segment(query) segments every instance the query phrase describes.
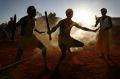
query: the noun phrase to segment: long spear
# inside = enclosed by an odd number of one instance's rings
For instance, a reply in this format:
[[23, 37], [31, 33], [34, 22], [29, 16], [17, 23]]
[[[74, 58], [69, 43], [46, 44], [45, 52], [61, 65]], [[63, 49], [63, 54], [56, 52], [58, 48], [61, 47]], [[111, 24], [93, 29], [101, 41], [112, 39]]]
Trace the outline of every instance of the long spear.
[[[46, 22], [47, 26], [48, 32], [50, 32], [49, 21], [48, 23], [47, 11], [45, 11]], [[50, 33], [49, 36], [49, 40], [52, 40], [51, 35]]]

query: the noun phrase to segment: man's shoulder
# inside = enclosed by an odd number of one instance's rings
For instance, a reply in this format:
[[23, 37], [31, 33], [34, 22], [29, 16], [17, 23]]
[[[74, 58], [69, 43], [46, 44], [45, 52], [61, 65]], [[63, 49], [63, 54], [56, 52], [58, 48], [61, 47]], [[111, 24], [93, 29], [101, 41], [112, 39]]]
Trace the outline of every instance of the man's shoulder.
[[59, 21], [60, 24], [65, 22], [66, 19], [63, 19]]
[[[67, 18], [60, 20], [61, 22], [65, 21], [69, 21], [66, 19]], [[73, 20], [70, 21], [75, 22]]]
[[60, 20], [60, 22], [62, 22], [66, 20], [67, 19], [64, 19]]
[[[111, 16], [106, 15], [106, 18], [111, 18]], [[101, 17], [103, 16], [99, 17], [99, 19], [103, 18]]]
[[20, 24], [24, 24], [26, 21], [28, 17], [29, 16], [24, 16], [21, 18], [20, 19], [17, 23]]
[[19, 20], [26, 20], [28, 17], [29, 16], [24, 16]]
[[108, 19], [111, 19], [111, 16], [107, 16]]
[[[111, 19], [111, 17], [109, 16], [105, 16], [106, 19]], [[98, 20], [102, 20], [103, 17], [102, 16], [98, 18]]]
[[107, 15], [107, 17], [111, 18], [112, 17]]

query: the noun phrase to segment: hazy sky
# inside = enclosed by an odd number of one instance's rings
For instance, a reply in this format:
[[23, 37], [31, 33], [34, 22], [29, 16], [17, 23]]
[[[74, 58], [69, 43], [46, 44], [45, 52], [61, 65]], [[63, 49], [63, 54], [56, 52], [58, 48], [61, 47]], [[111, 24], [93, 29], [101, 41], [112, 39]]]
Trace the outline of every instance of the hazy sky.
[[67, 8], [71, 8], [76, 11], [80, 10], [79, 11], [80, 13], [82, 7], [83, 8], [88, 9], [98, 16], [100, 16], [100, 10], [103, 6], [104, 7], [108, 9], [108, 14], [111, 16], [116, 17], [120, 17], [120, 10], [119, 6], [120, 4], [120, 0], [0, 0], [0, 23], [5, 22], [7, 22], [11, 16], [14, 16], [12, 15], [17, 14], [18, 19], [21, 18], [21, 17], [26, 15], [26, 10], [28, 6], [33, 5], [35, 6], [37, 10], [43, 14], [44, 14], [44, 11], [53, 12], [55, 12], [56, 13], [58, 17], [65, 18], [65, 11]]

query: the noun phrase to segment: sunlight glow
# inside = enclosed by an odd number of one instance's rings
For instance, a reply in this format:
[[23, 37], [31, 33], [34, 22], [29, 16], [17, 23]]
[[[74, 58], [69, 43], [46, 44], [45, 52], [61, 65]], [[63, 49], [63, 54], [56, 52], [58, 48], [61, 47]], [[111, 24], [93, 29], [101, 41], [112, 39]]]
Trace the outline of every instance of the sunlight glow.
[[90, 26], [94, 25], [95, 21], [95, 17], [94, 13], [90, 10], [86, 8], [82, 8], [78, 10], [77, 8], [74, 12], [73, 20], [79, 23], [83, 26], [88, 27], [92, 27]]
[[[80, 9], [75, 9], [74, 12], [73, 21], [77, 22], [78, 23], [83, 27], [85, 27], [91, 29], [96, 29], [93, 27], [95, 23], [95, 14], [90, 10], [86, 8], [80, 8], [82, 9], [78, 8]], [[85, 42], [83, 43], [88, 43], [94, 41], [95, 41], [96, 33], [91, 32], [87, 31], [84, 31], [75, 27], [73, 28], [72, 28], [71, 32], [71, 36], [76, 39]]]

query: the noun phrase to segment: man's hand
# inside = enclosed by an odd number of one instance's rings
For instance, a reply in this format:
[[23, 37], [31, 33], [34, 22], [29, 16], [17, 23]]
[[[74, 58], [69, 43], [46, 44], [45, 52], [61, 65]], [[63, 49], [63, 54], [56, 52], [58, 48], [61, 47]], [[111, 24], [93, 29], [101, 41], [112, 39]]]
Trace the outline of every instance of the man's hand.
[[98, 29], [100, 28], [98, 28], [93, 31], [94, 32], [98, 31]]
[[95, 24], [94, 27], [97, 27], [97, 24]]
[[48, 36], [50, 33], [51, 35], [51, 31], [47, 31]]
[[100, 28], [98, 28], [94, 30], [90, 30], [93, 32], [99, 31], [97, 30]]

